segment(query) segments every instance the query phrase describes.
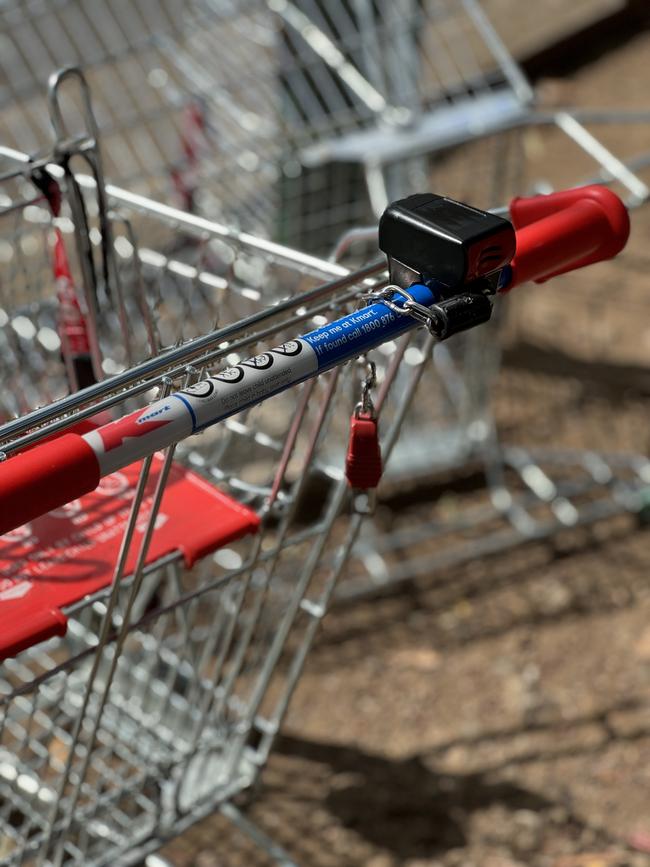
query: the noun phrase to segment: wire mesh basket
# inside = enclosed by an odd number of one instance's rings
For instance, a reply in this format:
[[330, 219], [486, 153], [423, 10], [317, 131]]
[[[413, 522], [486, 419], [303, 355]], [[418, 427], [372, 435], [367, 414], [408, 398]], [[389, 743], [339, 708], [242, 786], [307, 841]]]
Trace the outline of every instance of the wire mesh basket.
[[[91, 7], [76, 0], [53, 3], [9, 1], [0, 10], [3, 38], [3, 88], [0, 95], [5, 145], [29, 152], [50, 147], [51, 137], [41, 87], [53, 69], [74, 64], [85, 72], [93, 90], [98, 123], [103, 136], [107, 176], [130, 189], [306, 250], [325, 253], [347, 227], [374, 221], [389, 200], [429, 186], [431, 171], [436, 175], [435, 188], [463, 200], [469, 187], [472, 200], [485, 207], [500, 205], [509, 193], [522, 190], [516, 176], [520, 156], [507, 130], [541, 124], [556, 125], [642, 199], [648, 192], [571, 114], [533, 112], [534, 92], [476, 0], [402, 0], [398, 3], [303, 0], [194, 0], [180, 5], [163, 0], [134, 4], [100, 0]], [[492, 136], [494, 145], [469, 152], [453, 174], [438, 165], [452, 146]], [[516, 180], [509, 190], [503, 182], [505, 168]]]
[[49, 115], [43, 99], [43, 83], [54, 69], [75, 63], [86, 70], [96, 91], [99, 121], [110, 144], [107, 154], [111, 170], [120, 177], [145, 183], [161, 176], [164, 181], [169, 165], [180, 157], [177, 118], [183, 107], [183, 99], [171, 81], [166, 91], [165, 59], [156, 43], [157, 36], [181, 33], [184, 18], [178, 4], [153, 1], [142, 4], [97, 3], [91, 8], [80, 2], [46, 3], [6, 3], [2, 5], [3, 82], [1, 103], [3, 116], [4, 144], [32, 153], [51, 144]]

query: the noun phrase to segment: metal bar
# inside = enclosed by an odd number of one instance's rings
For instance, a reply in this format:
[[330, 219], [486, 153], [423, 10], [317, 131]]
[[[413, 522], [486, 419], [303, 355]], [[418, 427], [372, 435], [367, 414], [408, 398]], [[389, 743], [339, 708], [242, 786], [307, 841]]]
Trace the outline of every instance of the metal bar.
[[557, 112], [555, 116], [555, 124], [582, 149], [591, 156], [614, 178], [622, 184], [640, 201], [644, 201], [650, 197], [650, 190], [647, 185], [628, 169], [626, 165], [599, 141], [574, 117], [566, 112]]

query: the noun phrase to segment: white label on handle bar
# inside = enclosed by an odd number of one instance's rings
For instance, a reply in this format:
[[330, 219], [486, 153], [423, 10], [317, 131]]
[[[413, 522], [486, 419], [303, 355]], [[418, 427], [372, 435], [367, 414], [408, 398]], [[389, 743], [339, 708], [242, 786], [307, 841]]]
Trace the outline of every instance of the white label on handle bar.
[[189, 387], [175, 395], [186, 403], [193, 420], [193, 432], [199, 431], [221, 418], [253, 405], [284, 389], [290, 384], [315, 374], [319, 368], [315, 351], [302, 338], [288, 342], [269, 351], [245, 360]]
[[148, 407], [86, 434], [84, 438], [93, 449], [100, 465], [100, 475], [108, 474], [192, 434], [245, 408], [252, 406], [298, 382], [315, 374], [319, 367], [316, 353], [306, 341], [297, 339], [235, 365], [152, 404]]

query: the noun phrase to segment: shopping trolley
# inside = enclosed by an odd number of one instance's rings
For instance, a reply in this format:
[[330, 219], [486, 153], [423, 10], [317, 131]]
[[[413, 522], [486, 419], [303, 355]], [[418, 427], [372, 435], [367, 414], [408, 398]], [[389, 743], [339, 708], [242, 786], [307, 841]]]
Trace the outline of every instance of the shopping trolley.
[[[5, 199], [12, 202], [11, 233], [0, 246], [0, 275], [4, 288], [15, 288], [2, 340], [6, 382], [17, 384], [2, 396], [2, 410], [6, 418], [62, 396], [70, 386], [60, 362], [55, 281], [44, 235], [53, 219], [51, 188], [70, 186], [72, 208], [65, 208], [56, 221], [68, 249], [75, 285], [84, 292], [94, 378], [116, 373], [174, 343], [201, 335], [208, 323], [233, 324], [267, 304], [320, 280], [347, 276], [344, 266], [294, 251], [286, 269], [273, 258], [275, 245], [256, 241], [232, 254], [232, 228], [105, 184], [89, 95], [80, 72], [68, 69], [52, 79], [52, 99], [60, 165], [48, 166], [47, 157], [36, 161], [6, 148]], [[646, 460], [639, 455], [604, 456], [586, 453], [539, 456], [523, 448], [500, 450], [488, 401], [499, 354], [492, 334], [485, 328], [457, 336], [453, 355], [444, 343], [432, 349], [423, 333], [385, 344], [374, 355], [380, 379], [393, 370], [401, 381], [397, 390], [411, 407], [402, 422], [383, 487], [386, 494], [423, 482], [478, 456], [486, 466], [489, 484], [481, 506], [456, 513], [434, 511], [427, 525], [384, 528], [380, 522], [366, 522], [352, 554], [348, 580], [338, 590], [342, 597], [366, 593], [448, 565], [637, 507], [635, 488], [647, 482]], [[68, 80], [81, 86], [86, 132], [80, 139], [71, 136], [59, 95]], [[390, 398], [383, 406], [384, 419], [399, 418], [404, 411]], [[92, 176], [72, 175], [70, 168], [82, 157]], [[29, 369], [29, 387], [18, 385], [17, 371]], [[326, 447], [333, 451], [347, 436], [343, 429]], [[320, 486], [330, 485], [329, 471], [321, 472]], [[329, 466], [338, 460], [336, 453], [323, 463]], [[100, 243], [105, 234], [115, 243]]]
[[[155, 203], [108, 185], [105, 206], [96, 206], [97, 177], [72, 177], [54, 158], [29, 161], [7, 151], [12, 170], [2, 177], [11, 190], [3, 201], [2, 285], [13, 288], [2, 304], [3, 382], [11, 383], [5, 413], [14, 417], [0, 426], [0, 531], [2, 640], [0, 782], [1, 864], [133, 864], [217, 807], [244, 825], [234, 801], [251, 789], [263, 767], [313, 638], [367, 513], [368, 487], [377, 482], [379, 454], [360, 447], [363, 440], [376, 444], [378, 417], [383, 425], [383, 462], [387, 465], [414, 396], [396, 383], [413, 335], [425, 346], [490, 319], [494, 295], [515, 284], [614, 255], [627, 239], [627, 214], [616, 196], [598, 187], [551, 199], [521, 205], [517, 256], [510, 222], [431, 194], [399, 201], [383, 215], [380, 242], [390, 261], [390, 280], [381, 261], [356, 272]], [[70, 282], [84, 279], [77, 259], [115, 252], [115, 262], [95, 275], [87, 309], [97, 382], [75, 392], [59, 328], [50, 247], [53, 227], [68, 247]], [[202, 267], [172, 257], [168, 239], [179, 232], [197, 241]], [[384, 346], [387, 364], [377, 364], [380, 387], [348, 361]], [[185, 281], [186, 306], [174, 308], [175, 293], [164, 293], [169, 280]], [[85, 203], [86, 225], [73, 224], [80, 195]], [[52, 208], [56, 183], [63, 194], [61, 208]], [[423, 364], [413, 366], [414, 384], [427, 373]]]

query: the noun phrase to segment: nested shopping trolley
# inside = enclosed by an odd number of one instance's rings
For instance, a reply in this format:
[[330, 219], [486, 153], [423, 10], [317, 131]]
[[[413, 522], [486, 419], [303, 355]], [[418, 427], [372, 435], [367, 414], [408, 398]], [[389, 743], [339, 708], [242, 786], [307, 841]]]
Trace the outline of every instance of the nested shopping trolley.
[[[289, 859], [244, 820], [233, 803], [251, 790], [267, 758], [314, 635], [364, 522], [370, 519], [372, 490], [380, 478], [379, 423], [386, 470], [427, 368], [422, 362], [433, 343], [488, 321], [496, 297], [515, 284], [613, 256], [627, 238], [627, 213], [616, 196], [598, 187], [519, 203], [512, 213], [520, 227], [514, 261], [515, 234], [509, 221], [429, 193], [398, 201], [382, 217], [380, 240], [386, 259], [355, 272], [103, 184], [88, 141], [68, 142], [67, 151], [34, 160], [3, 150], [0, 264], [3, 397], [0, 433], [0, 647], [0, 863], [7, 865], [133, 865], [202, 816], [218, 808], [253, 832], [273, 856]], [[71, 156], [86, 158], [95, 175], [73, 175], [69, 168]], [[407, 367], [409, 388], [399, 375]]]
[[[460, 198], [470, 193], [484, 207], [502, 204], [506, 174], [517, 187], [522, 155], [508, 130], [556, 127], [594, 160], [594, 168], [622, 183], [628, 197], [646, 199], [647, 186], [593, 136], [594, 129], [628, 120], [647, 121], [647, 113], [539, 111], [534, 91], [477, 0], [402, 0], [398, 3], [363, 0], [191, 0], [182, 4], [161, 0], [130, 4], [112, 0], [97, 0], [91, 5], [75, 0], [52, 3], [7, 1], [0, 8], [2, 38], [0, 106], [6, 145], [30, 151], [49, 146], [51, 137], [41, 86], [53, 69], [72, 64], [85, 71], [93, 88], [98, 119], [104, 138], [108, 176], [123, 186], [157, 199], [182, 201], [184, 207], [304, 249], [323, 253], [343, 229], [377, 217], [389, 200], [427, 186], [433, 172], [443, 192]], [[470, 151], [452, 171], [445, 158], [452, 147], [479, 139], [485, 146]]]

